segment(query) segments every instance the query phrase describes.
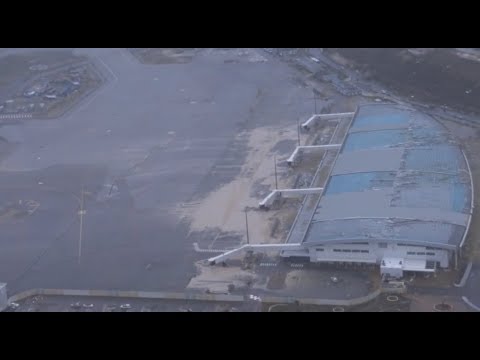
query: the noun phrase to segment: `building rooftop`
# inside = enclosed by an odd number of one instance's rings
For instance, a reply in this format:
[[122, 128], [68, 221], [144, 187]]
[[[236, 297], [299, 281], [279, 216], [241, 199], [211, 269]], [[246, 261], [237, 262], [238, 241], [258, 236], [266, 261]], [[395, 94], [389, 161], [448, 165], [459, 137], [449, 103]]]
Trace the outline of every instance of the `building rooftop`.
[[471, 180], [468, 164], [459, 144], [454, 141], [444, 127], [432, 118], [409, 108], [398, 105], [373, 104], [360, 106], [355, 113], [352, 123], [303, 240], [307, 244], [377, 241], [394, 241], [412, 244], [452, 248], [460, 244], [467, 227], [471, 208]]

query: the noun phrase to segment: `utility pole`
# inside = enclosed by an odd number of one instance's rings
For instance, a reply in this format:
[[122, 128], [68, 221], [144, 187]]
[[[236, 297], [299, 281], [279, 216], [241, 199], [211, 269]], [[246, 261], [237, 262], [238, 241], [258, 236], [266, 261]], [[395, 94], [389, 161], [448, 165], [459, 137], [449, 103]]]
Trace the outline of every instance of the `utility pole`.
[[112, 181], [112, 184], [109, 191], [108, 196], [110, 196], [112, 192], [113, 188], [115, 185], [115, 181]]
[[316, 91], [314, 88], [312, 91], [313, 92], [314, 108], [314, 115], [318, 114], [317, 113], [317, 100], [316, 102], [317, 98]]
[[245, 218], [246, 228], [246, 232], [247, 244], [250, 244], [249, 239], [249, 234], [248, 221], [247, 208], [245, 208]]
[[274, 155], [274, 163], [275, 179], [275, 188], [278, 190], [277, 172], [277, 168], [276, 155]]
[[299, 119], [297, 119], [297, 134], [298, 142], [298, 146], [300, 146], [300, 126]]
[[84, 189], [82, 185], [82, 190], [81, 197], [79, 214], [80, 218], [79, 240], [78, 253], [78, 263], [80, 264], [81, 259], [82, 245], [83, 225], [83, 217], [86, 212], [84, 209]]

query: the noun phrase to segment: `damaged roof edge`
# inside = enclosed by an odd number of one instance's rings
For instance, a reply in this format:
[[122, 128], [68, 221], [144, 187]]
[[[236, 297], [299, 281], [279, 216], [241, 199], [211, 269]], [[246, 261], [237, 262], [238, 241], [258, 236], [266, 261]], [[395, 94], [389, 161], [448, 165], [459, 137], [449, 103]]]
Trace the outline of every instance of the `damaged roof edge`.
[[[322, 245], [341, 244], [346, 244], [363, 243], [367, 242], [372, 243], [391, 243], [392, 239], [387, 237], [383, 238], [362, 238], [334, 238], [327, 240], [310, 241], [302, 243], [307, 247], [313, 247]], [[435, 248], [439, 248], [453, 250], [457, 249], [457, 245], [434, 242], [421, 240], [401, 239], [394, 239], [394, 243], [399, 243], [406, 244], [414, 246], [430, 246]]]
[[[456, 143], [452, 148], [458, 149], [462, 154], [458, 160], [450, 158], [456, 154], [450, 152], [444, 143], [439, 141], [440, 137], [448, 129], [433, 117], [406, 105], [384, 103], [359, 105], [351, 119], [341, 147], [335, 158], [324, 187], [325, 191], [319, 199], [303, 237], [302, 242], [308, 246], [336, 243], [375, 241], [373, 242], [386, 241], [453, 249], [463, 245], [470, 226], [470, 220], [474, 202], [472, 173], [467, 158], [460, 144]], [[417, 212], [438, 210], [465, 217], [464, 221], [445, 221], [445, 223], [460, 226], [448, 243], [441, 240], [435, 241], [434, 233], [439, 231], [434, 229], [431, 235], [434, 237], [427, 240], [419, 240], [413, 233], [406, 239], [400, 239], [375, 235], [371, 238], [357, 237], [352, 233], [345, 238], [331, 238], [320, 228], [316, 229], [311, 225], [329, 220], [332, 225], [335, 220], [347, 220], [348, 214], [344, 219], [339, 212], [338, 201], [342, 200], [343, 206], [348, 206], [348, 199], [354, 200], [356, 195], [367, 189], [364, 179], [357, 181], [361, 186], [355, 182], [350, 186], [337, 186], [343, 197], [336, 198], [328, 194], [329, 187], [345, 156], [366, 154], [365, 150], [351, 150], [344, 152], [350, 134], [360, 132], [354, 126], [359, 120], [361, 124], [360, 127], [367, 126], [370, 131], [392, 123], [408, 122], [409, 141], [397, 148], [412, 158], [413, 163], [401, 162], [396, 170], [396, 179], [392, 185], [387, 187], [384, 201], [378, 201], [366, 208], [359, 207], [358, 216], [350, 210], [355, 219], [370, 219], [382, 217], [387, 209], [403, 209], [412, 208]], [[436, 177], [432, 179], [420, 173], [439, 174], [437, 170], [447, 165], [455, 169], [450, 175], [459, 177], [463, 171], [468, 170], [471, 183], [461, 188], [461, 183], [451, 183]], [[402, 187], [399, 176], [407, 171], [412, 173], [418, 184]], [[360, 173], [364, 173], [375, 168], [376, 164], [367, 158]], [[387, 154], [384, 147], [373, 144], [366, 147], [368, 153], [378, 151]], [[420, 218], [405, 219], [394, 217], [389, 220], [408, 220], [429, 223], [432, 219]], [[332, 219], [318, 220], [319, 213], [326, 217], [332, 215]], [[431, 152], [411, 153], [411, 151], [425, 150], [425, 144]], [[434, 185], [434, 190], [429, 190], [428, 184]], [[418, 133], [422, 135], [422, 140], [418, 141]], [[356, 174], [344, 169], [347, 174]], [[412, 137], [417, 141], [412, 143]], [[351, 164], [347, 162], [344, 167]]]

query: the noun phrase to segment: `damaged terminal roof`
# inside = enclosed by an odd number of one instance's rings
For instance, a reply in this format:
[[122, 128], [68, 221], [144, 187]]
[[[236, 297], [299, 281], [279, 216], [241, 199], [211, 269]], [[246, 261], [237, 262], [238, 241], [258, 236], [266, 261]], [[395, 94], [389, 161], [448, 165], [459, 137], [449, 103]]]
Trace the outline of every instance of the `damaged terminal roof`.
[[471, 208], [471, 183], [468, 165], [462, 151], [441, 125], [432, 118], [408, 108], [397, 105], [374, 104], [358, 107], [347, 136], [316, 209], [303, 241], [306, 245], [347, 242], [395, 241], [403, 243], [451, 248], [459, 245], [466, 230]]

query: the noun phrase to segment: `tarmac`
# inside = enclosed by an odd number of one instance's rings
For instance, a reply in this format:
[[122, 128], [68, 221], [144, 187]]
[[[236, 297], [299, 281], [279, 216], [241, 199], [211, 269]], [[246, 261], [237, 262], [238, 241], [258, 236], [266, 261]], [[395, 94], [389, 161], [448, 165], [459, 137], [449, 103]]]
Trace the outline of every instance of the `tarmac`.
[[[205, 255], [194, 253], [192, 241], [188, 239], [189, 221], [173, 211], [180, 205], [207, 194], [221, 184], [233, 180], [238, 170], [234, 167], [215, 168], [240, 131], [250, 131], [259, 126], [289, 123], [311, 111], [310, 91], [294, 84], [292, 70], [279, 61], [250, 62], [241, 57], [234, 63], [226, 63], [213, 52], [194, 58], [188, 64], [142, 65], [125, 49], [79, 49], [75, 53], [88, 56], [109, 81], [61, 118], [50, 120], [31, 119], [0, 125], [0, 136], [9, 150], [0, 156], [0, 198], [6, 202], [34, 201], [40, 204], [33, 214], [16, 217], [0, 217], [3, 235], [0, 250], [0, 279], [7, 283], [10, 294], [33, 288], [45, 288], [151, 290], [183, 290], [192, 276], [196, 274], [194, 262]], [[230, 160], [234, 164], [241, 163], [249, 150], [240, 147]], [[81, 237], [79, 214], [83, 202], [84, 211]], [[30, 53], [24, 49], [17, 49], [21, 54]], [[2, 55], [16, 53], [11, 49]]]

